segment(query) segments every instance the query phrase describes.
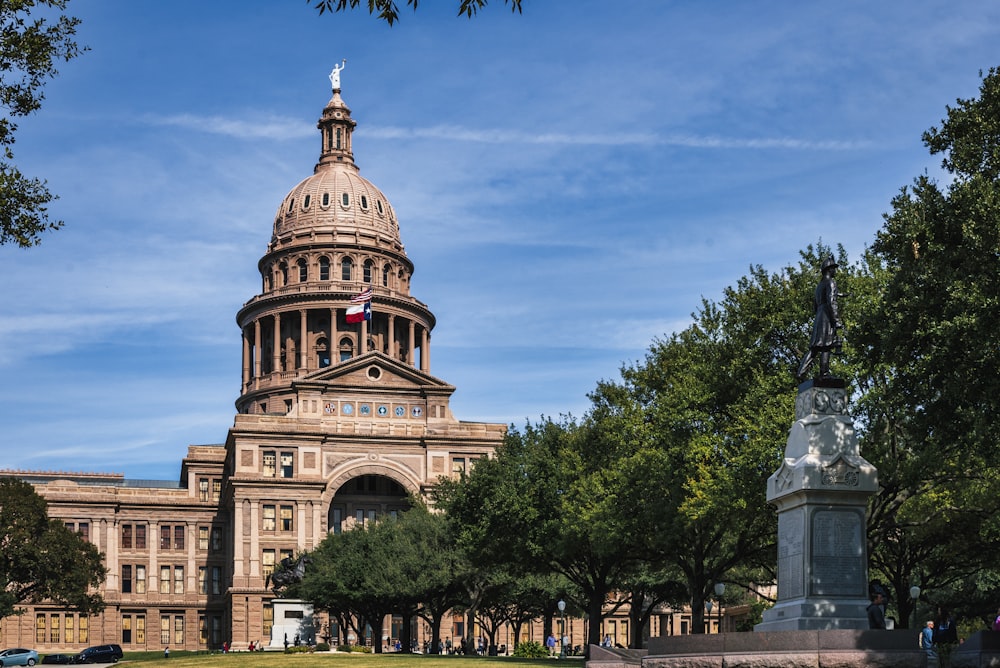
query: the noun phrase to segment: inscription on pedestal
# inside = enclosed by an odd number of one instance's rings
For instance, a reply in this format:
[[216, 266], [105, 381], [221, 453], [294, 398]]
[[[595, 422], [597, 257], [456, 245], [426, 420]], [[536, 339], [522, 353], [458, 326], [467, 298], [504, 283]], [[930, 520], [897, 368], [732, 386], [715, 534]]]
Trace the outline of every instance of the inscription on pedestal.
[[862, 520], [860, 513], [854, 511], [832, 510], [817, 510], [812, 514], [811, 533], [812, 558], [811, 563], [810, 594], [820, 596], [865, 596], [865, 567], [864, 560]]
[[803, 524], [803, 510], [799, 509], [785, 512], [778, 516], [778, 580], [779, 584], [778, 599], [782, 600], [804, 596], [803, 562], [804, 557]]

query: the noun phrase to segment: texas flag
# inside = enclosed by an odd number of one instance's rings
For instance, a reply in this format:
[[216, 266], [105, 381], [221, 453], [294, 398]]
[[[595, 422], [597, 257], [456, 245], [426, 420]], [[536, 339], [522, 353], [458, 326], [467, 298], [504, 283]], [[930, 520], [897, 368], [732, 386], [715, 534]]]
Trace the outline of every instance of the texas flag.
[[346, 311], [346, 322], [349, 324], [358, 323], [371, 320], [371, 301], [362, 303], [350, 305]]

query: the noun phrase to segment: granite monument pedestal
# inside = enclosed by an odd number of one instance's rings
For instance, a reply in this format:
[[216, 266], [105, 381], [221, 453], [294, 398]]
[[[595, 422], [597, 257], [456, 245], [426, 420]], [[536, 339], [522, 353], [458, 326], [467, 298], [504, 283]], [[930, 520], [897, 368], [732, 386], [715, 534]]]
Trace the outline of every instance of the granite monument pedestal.
[[288, 646], [293, 646], [297, 637], [300, 644], [311, 644], [315, 642], [316, 631], [313, 621], [313, 605], [305, 601], [296, 599], [274, 599], [272, 603], [273, 611], [273, 623], [270, 638], [266, 650], [283, 650]]

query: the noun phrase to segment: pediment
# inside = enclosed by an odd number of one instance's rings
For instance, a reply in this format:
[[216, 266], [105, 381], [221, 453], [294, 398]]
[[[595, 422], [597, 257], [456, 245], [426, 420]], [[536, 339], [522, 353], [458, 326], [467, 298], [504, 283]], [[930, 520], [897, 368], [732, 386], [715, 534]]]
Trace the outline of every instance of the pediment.
[[455, 391], [455, 387], [431, 375], [377, 351], [373, 351], [336, 365], [315, 371], [293, 382], [294, 388], [319, 390], [324, 393], [349, 391], [353, 392], [392, 393], [413, 393], [449, 396]]

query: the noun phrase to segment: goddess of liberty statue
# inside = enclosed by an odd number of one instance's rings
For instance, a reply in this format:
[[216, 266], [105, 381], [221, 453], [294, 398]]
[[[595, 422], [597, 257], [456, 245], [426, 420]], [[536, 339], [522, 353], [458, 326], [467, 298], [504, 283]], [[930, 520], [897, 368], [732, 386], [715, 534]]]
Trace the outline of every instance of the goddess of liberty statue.
[[340, 66], [335, 65], [332, 70], [329, 76], [333, 90], [336, 91], [340, 89], [340, 73], [346, 65], [346, 59], [343, 59]]

